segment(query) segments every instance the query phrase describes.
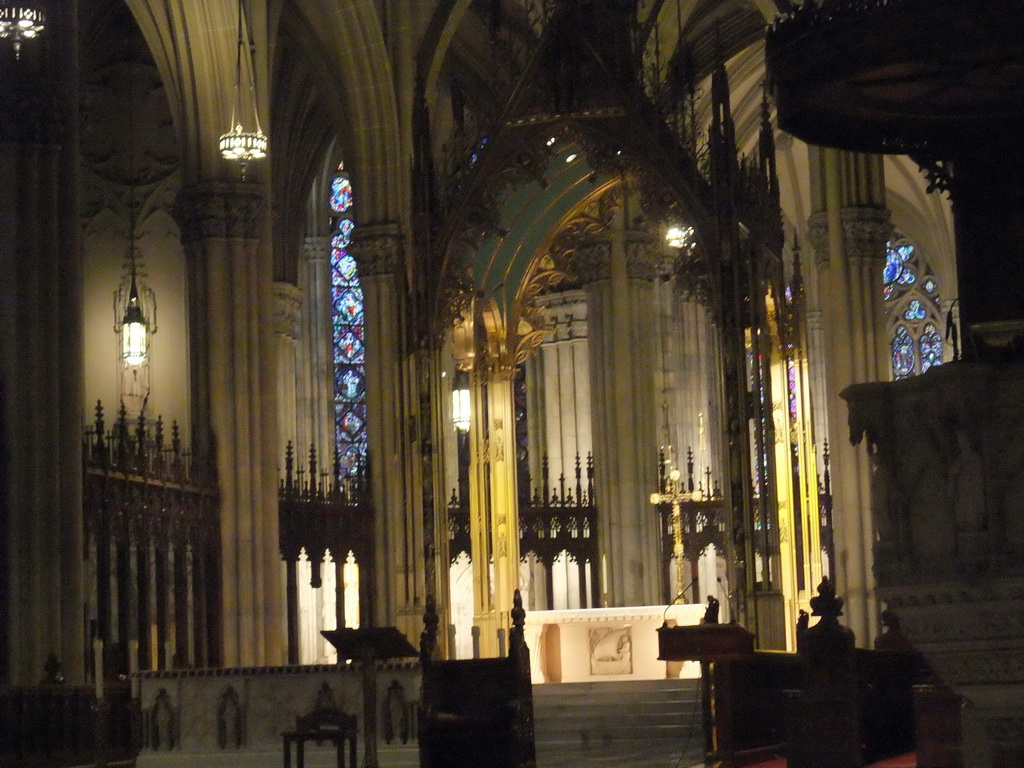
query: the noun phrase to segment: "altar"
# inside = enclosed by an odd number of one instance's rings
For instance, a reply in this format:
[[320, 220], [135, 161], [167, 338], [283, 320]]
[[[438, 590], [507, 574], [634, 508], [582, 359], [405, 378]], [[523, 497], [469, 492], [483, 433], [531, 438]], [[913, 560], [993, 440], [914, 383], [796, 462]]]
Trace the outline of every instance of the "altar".
[[575, 610], [532, 611], [527, 613], [525, 631], [527, 644], [531, 650], [531, 670], [534, 684], [678, 678], [695, 678], [699, 676], [699, 664], [695, 662], [671, 662], [659, 661], [657, 629], [666, 621], [670, 626], [699, 624], [706, 607], [702, 603], [668, 606], [645, 606]]

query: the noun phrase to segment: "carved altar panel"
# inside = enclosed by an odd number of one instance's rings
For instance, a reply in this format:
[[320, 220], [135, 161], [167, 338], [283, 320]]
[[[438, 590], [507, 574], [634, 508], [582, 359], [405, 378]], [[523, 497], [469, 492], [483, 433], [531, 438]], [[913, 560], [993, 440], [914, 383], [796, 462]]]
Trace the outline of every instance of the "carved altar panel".
[[632, 653], [632, 637], [631, 626], [621, 627], [606, 627], [592, 628], [588, 631], [590, 655], [590, 667], [591, 675], [627, 675], [633, 672]]

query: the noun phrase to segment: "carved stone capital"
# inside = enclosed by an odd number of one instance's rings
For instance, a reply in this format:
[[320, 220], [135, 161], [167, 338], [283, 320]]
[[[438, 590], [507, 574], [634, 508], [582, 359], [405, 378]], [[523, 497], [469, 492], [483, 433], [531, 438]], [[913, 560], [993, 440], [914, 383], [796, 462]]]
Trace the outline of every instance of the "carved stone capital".
[[357, 226], [354, 232], [353, 241], [349, 248], [349, 252], [356, 261], [360, 277], [370, 277], [396, 274], [401, 272], [404, 252], [404, 240], [397, 226], [388, 225]]
[[330, 238], [325, 236], [307, 236], [303, 242], [303, 252], [304, 256], [308, 262], [323, 261], [327, 261], [329, 254], [330, 242]]
[[175, 215], [180, 227], [183, 242], [192, 243], [208, 239], [225, 239], [232, 238], [258, 240], [265, 201], [263, 188], [257, 184], [218, 182], [208, 182], [181, 188], [175, 208]]
[[548, 341], [567, 341], [587, 338], [587, 311], [586, 292], [579, 290], [573, 290], [550, 294], [542, 294], [534, 300], [544, 313], [547, 326], [553, 331]]
[[886, 208], [866, 207], [842, 208], [840, 212], [843, 228], [845, 254], [848, 259], [874, 260], [883, 261], [886, 255], [886, 245], [892, 235], [893, 230], [890, 212]]
[[822, 211], [812, 214], [808, 219], [807, 232], [817, 265], [821, 266], [828, 265], [830, 258], [830, 252], [827, 213]]
[[606, 239], [592, 239], [581, 243], [575, 247], [573, 254], [573, 270], [584, 284], [611, 279], [611, 243]]
[[645, 232], [630, 232], [626, 234], [625, 244], [626, 262], [628, 276], [632, 279], [651, 281], [672, 272], [672, 260], [666, 256], [660, 240], [655, 236]]
[[301, 319], [302, 291], [293, 284], [286, 282], [274, 282], [274, 327], [275, 333], [281, 336], [297, 340], [301, 334]]

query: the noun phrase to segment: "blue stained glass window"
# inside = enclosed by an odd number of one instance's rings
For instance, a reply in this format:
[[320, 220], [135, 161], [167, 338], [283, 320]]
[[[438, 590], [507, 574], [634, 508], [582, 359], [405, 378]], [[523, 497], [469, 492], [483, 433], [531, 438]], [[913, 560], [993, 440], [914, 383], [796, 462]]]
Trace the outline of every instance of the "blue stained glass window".
[[891, 343], [893, 378], [898, 380], [922, 373], [942, 362], [943, 340], [937, 330], [941, 323], [940, 306], [940, 286], [931, 267], [921, 260], [920, 252], [905, 236], [898, 235], [888, 244], [886, 265], [883, 270], [883, 298], [888, 303], [893, 332]]
[[347, 328], [336, 321], [334, 337], [335, 341], [335, 349], [334, 360], [336, 365], [357, 365], [361, 366], [364, 361], [364, 350], [361, 335], [361, 328], [357, 329]]
[[343, 249], [337, 249], [332, 254], [332, 284], [335, 286], [346, 286], [354, 284], [358, 284], [358, 273], [355, 260]]
[[[349, 218], [343, 218], [338, 221], [331, 239], [331, 293], [335, 403], [335, 440], [343, 471], [354, 474], [365, 461], [367, 449], [365, 390], [364, 308], [363, 297], [356, 261], [348, 252], [355, 223]], [[345, 213], [351, 209], [354, 201], [352, 186], [346, 175], [340, 173], [331, 182], [329, 206], [334, 213]]]
[[797, 382], [797, 368], [795, 362], [791, 360], [787, 362], [789, 405], [791, 418], [795, 421], [798, 417], [798, 406], [797, 397], [798, 393]]
[[915, 259], [915, 248], [912, 244], [905, 242], [888, 243], [886, 263], [883, 269], [883, 284], [885, 288], [884, 298], [887, 300], [893, 296], [895, 292], [893, 289], [898, 286], [907, 287], [913, 284], [916, 280], [914, 265]]
[[354, 224], [351, 219], [346, 218], [340, 221], [338, 225], [338, 233], [332, 239], [332, 248], [345, 248], [349, 246], [351, 242], [351, 235], [354, 229]]
[[334, 303], [334, 310], [335, 314], [340, 315], [344, 318], [348, 324], [361, 324], [363, 319], [363, 309], [362, 292], [357, 288], [350, 288], [346, 289], [342, 289], [339, 296]]
[[917, 321], [924, 320], [926, 316], [926, 312], [922, 306], [920, 300], [916, 299], [912, 299], [904, 313], [904, 319], [911, 321]]
[[343, 213], [351, 209], [353, 202], [353, 197], [352, 186], [348, 178], [342, 174], [334, 178], [331, 185], [330, 204], [332, 210], [336, 213]]
[[365, 385], [362, 375], [357, 371], [350, 367], [343, 369], [336, 372], [335, 381], [335, 391], [337, 400], [347, 402], [362, 402], [365, 394]]
[[931, 367], [942, 364], [943, 346], [943, 341], [942, 337], [938, 332], [934, 324], [929, 323], [925, 326], [925, 330], [919, 339], [921, 360], [921, 369], [922, 373], [927, 372]]
[[894, 379], [899, 380], [913, 375], [916, 369], [915, 356], [915, 344], [906, 326], [900, 325], [893, 337], [891, 344]]

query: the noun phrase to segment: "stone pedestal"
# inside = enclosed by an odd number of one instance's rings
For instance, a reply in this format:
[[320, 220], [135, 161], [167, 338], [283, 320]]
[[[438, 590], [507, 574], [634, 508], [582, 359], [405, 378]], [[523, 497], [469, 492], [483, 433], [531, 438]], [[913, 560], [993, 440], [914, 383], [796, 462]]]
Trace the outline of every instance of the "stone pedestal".
[[965, 764], [977, 767], [1018, 765], [1024, 752], [1024, 568], [1024, 517], [1020, 514], [1024, 493], [1024, 366], [993, 366], [960, 362], [934, 369], [923, 376], [895, 383], [858, 385], [843, 392], [850, 408], [851, 437], [855, 443], [865, 437], [874, 468], [871, 484], [875, 548], [875, 569], [880, 597], [902, 618], [904, 630], [934, 669], [966, 701], [963, 717]]

